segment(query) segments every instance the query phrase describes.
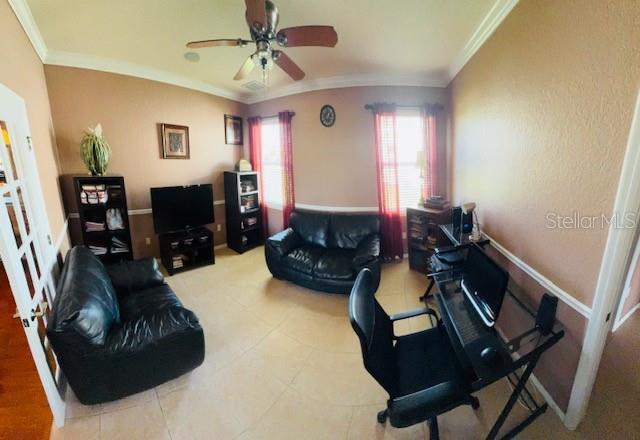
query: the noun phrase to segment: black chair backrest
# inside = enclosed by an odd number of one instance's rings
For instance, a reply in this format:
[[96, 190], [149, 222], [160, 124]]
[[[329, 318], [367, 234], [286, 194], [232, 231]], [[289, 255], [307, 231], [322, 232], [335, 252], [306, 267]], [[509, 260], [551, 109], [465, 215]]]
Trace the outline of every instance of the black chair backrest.
[[365, 268], [358, 275], [351, 292], [349, 300], [349, 317], [353, 328], [360, 340], [364, 364], [365, 368], [380, 385], [393, 397], [396, 391], [397, 375], [393, 342], [393, 324], [384, 310], [375, 299], [375, 289], [372, 272]]

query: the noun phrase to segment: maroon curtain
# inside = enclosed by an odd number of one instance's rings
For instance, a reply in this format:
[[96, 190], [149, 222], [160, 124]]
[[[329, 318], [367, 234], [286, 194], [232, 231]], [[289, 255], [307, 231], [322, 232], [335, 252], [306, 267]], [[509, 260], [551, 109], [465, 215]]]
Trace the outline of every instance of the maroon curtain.
[[381, 223], [381, 250], [383, 259], [390, 260], [403, 257], [402, 224], [400, 206], [396, 143], [396, 108], [394, 104], [376, 103], [373, 107], [377, 179], [377, 187], [379, 211]]
[[423, 193], [425, 200], [432, 196], [437, 196], [442, 195], [438, 183], [438, 162], [437, 129], [437, 109], [435, 106], [426, 104], [423, 109], [423, 117], [425, 144], [423, 178]]
[[248, 117], [249, 150], [250, 148], [250, 160], [254, 171], [258, 172], [259, 198], [261, 214], [263, 226], [263, 233], [265, 238], [269, 236], [268, 227], [268, 215], [266, 201], [264, 197], [262, 171], [262, 135], [261, 131], [262, 125], [262, 117]]
[[288, 111], [278, 113], [280, 131], [281, 151], [283, 174], [283, 225], [286, 230], [289, 224], [289, 217], [295, 206], [295, 198], [293, 172], [293, 155], [292, 132], [291, 127], [292, 113]]

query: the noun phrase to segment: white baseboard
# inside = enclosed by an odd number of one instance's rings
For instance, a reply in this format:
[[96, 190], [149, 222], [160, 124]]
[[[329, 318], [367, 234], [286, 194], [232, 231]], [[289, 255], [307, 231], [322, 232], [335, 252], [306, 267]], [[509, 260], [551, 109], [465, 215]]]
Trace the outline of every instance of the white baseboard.
[[[566, 415], [561, 409], [550, 394], [542, 384], [532, 372], [530, 379], [531, 381], [547, 404], [554, 410], [563, 423], [564, 423]], [[503, 339], [508, 340], [506, 336], [500, 329], [496, 327], [496, 329], [500, 335]], [[521, 357], [518, 353], [514, 353], [514, 356], [517, 360]]]

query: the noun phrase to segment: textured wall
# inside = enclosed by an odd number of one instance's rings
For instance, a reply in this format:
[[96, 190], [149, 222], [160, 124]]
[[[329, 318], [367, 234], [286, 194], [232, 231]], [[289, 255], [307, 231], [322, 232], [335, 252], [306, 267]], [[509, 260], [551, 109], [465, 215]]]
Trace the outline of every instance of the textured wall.
[[[195, 91], [158, 82], [127, 76], [75, 68], [46, 66], [45, 70], [62, 169], [65, 175], [82, 174], [87, 172], [79, 153], [80, 138], [86, 128], [100, 122], [113, 152], [107, 172], [125, 176], [129, 209], [150, 209], [150, 187], [207, 183], [214, 184], [214, 198], [221, 201], [224, 197], [222, 172], [233, 168], [242, 153], [242, 146], [224, 145], [224, 113], [245, 116], [247, 107], [243, 104]], [[189, 126], [190, 160], [162, 159], [158, 123], [166, 123]], [[135, 256], [158, 254], [150, 213], [131, 217]], [[216, 222], [223, 228], [220, 232], [214, 231], [215, 244], [226, 242], [224, 206], [218, 205], [215, 210]], [[73, 193], [67, 178], [63, 179], [66, 206], [70, 212], [76, 211]], [[152, 239], [151, 245], [144, 244], [147, 237]]]
[[[297, 203], [329, 206], [366, 207], [377, 206], [376, 178], [373, 121], [371, 113], [364, 109], [364, 105], [378, 101], [385, 102], [394, 102], [401, 105], [420, 105], [427, 103], [447, 104], [446, 90], [439, 88], [411, 87], [353, 87], [347, 88], [313, 91], [262, 102], [249, 106], [250, 115], [268, 116], [284, 110], [294, 111], [296, 115], [293, 119], [292, 126], [294, 149], [294, 182]], [[336, 112], [336, 123], [330, 128], [323, 127], [319, 119], [320, 108], [326, 104], [332, 105]], [[445, 117], [440, 120], [441, 157], [445, 157], [445, 138], [446, 134]], [[446, 181], [445, 173], [441, 173], [443, 187]]]
[[[607, 226], [591, 229], [548, 229], [547, 213], [593, 215], [611, 215], [640, 78], [640, 4], [636, 1], [575, 1], [521, 0], [493, 35], [468, 63], [449, 86], [452, 111], [452, 190], [456, 201], [476, 200], [482, 227], [504, 247], [583, 303], [591, 306], [607, 234]], [[536, 375], [562, 409], [566, 409], [581, 349], [586, 319], [565, 304], [559, 304], [558, 317], [568, 331], [564, 340], [543, 358]], [[511, 264], [503, 261], [519, 290], [535, 305], [543, 291]], [[519, 324], [506, 314], [501, 324], [509, 332]]]
[[[46, 83], [42, 64], [11, 8], [6, 1], [0, 1], [0, 52], [4, 61], [0, 70], [0, 82], [22, 97], [25, 101], [42, 189], [53, 238], [55, 243], [64, 224], [64, 215], [57, 178], [59, 173], [57, 155]], [[65, 252], [68, 244], [66, 239], [61, 250]]]
[[592, 215], [611, 214], [640, 78], [640, 6], [636, 0], [601, 1], [534, 1], [524, 0], [519, 3], [495, 33], [475, 55], [450, 85], [453, 121], [453, 165], [452, 182], [455, 199], [476, 200], [484, 228], [506, 248], [585, 304], [591, 305], [607, 234], [607, 228], [572, 230], [547, 229], [547, 213]]

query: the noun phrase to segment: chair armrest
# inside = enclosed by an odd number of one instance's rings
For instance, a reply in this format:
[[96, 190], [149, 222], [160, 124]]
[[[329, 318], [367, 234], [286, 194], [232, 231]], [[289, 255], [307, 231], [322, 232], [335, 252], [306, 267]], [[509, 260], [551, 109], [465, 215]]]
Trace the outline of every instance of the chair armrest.
[[161, 285], [164, 283], [164, 278], [156, 259], [154, 257], [131, 261], [125, 260], [112, 264], [106, 266], [111, 281], [119, 297], [125, 296], [134, 291], [142, 290]]
[[301, 239], [297, 233], [291, 228], [288, 228], [270, 237], [266, 241], [266, 246], [268, 246], [272, 249], [281, 257], [289, 253], [301, 243]]
[[432, 308], [428, 307], [419, 308], [414, 310], [403, 312], [396, 314], [390, 316], [390, 320], [393, 322], [409, 318], [426, 314], [433, 316], [438, 320], [438, 315]]
[[374, 233], [375, 234], [370, 234], [361, 240], [356, 249], [352, 264], [355, 269], [359, 269], [368, 264], [378, 259], [380, 255], [380, 240], [379, 235]]
[[125, 322], [111, 330], [101, 352], [111, 355], [131, 354], [139, 352], [149, 346], [157, 345], [159, 340], [184, 332], [200, 329], [200, 323], [194, 313], [187, 309], [180, 307], [169, 307], [158, 310], [155, 314], [141, 316], [133, 320]]

